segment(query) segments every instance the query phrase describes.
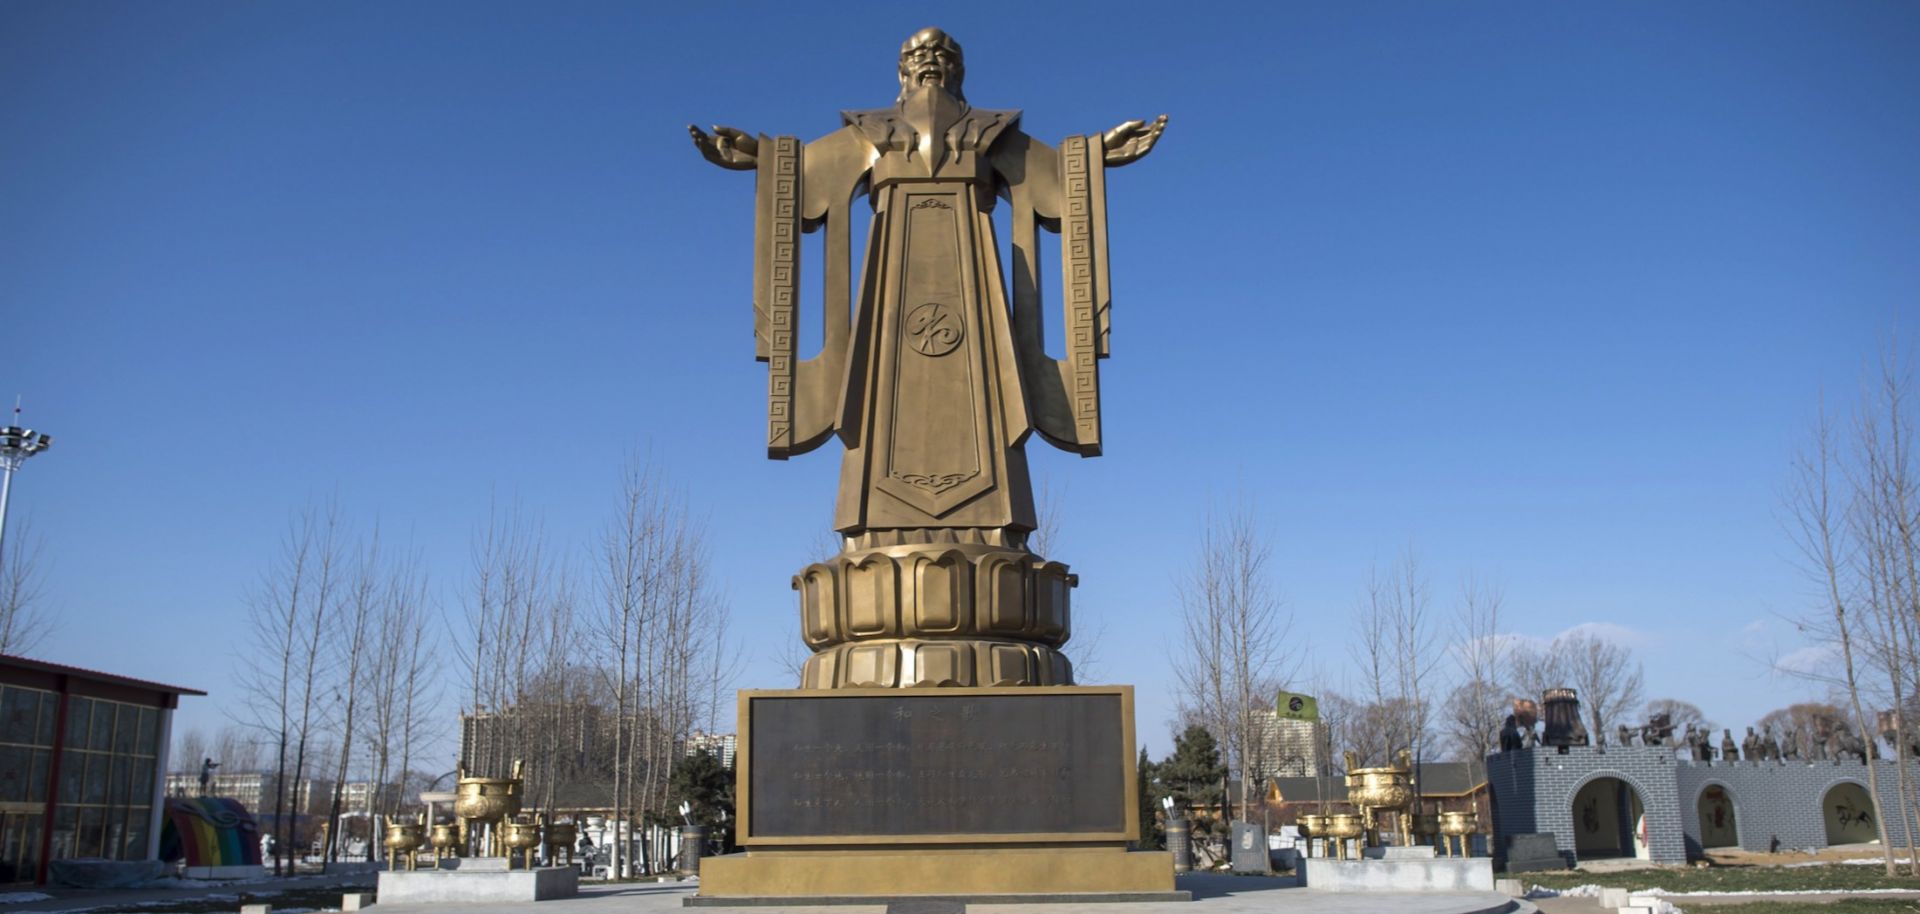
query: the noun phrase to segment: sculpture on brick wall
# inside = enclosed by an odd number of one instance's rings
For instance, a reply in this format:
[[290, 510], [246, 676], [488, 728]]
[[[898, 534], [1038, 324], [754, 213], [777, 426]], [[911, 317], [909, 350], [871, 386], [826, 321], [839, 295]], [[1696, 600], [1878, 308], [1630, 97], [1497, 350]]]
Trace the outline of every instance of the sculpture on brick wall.
[[1518, 724], [1517, 717], [1510, 714], [1506, 718], [1500, 734], [1500, 751], [1514, 751], [1523, 748], [1525, 739]]
[[1711, 761], [1713, 757], [1713, 752], [1707, 731], [1697, 727], [1692, 723], [1687, 723], [1684, 736], [1684, 740], [1691, 753], [1692, 758], [1697, 761]]
[[1863, 763], [1867, 761], [1870, 755], [1877, 757], [1877, 748], [1853, 733], [1844, 720], [1836, 723], [1828, 742], [1828, 753], [1831, 758], [1837, 761], [1850, 757], [1859, 758]]
[[1651, 716], [1648, 722], [1640, 728], [1640, 737], [1643, 745], [1652, 746], [1672, 746], [1673, 728], [1671, 714], [1663, 712]]

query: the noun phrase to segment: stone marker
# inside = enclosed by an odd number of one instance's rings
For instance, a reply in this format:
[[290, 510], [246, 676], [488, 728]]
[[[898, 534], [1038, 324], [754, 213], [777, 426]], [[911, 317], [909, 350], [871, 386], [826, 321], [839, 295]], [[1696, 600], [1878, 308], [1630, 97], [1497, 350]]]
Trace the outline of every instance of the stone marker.
[[1505, 870], [1509, 873], [1556, 870], [1564, 870], [1568, 868], [1566, 859], [1559, 850], [1554, 835], [1550, 833], [1522, 833], [1508, 836]]
[[375, 897], [373, 893], [347, 893], [342, 895], [341, 912], [348, 912], [358, 911], [373, 905]]
[[1258, 824], [1246, 822], [1234, 822], [1232, 828], [1231, 868], [1235, 874], [1271, 875], [1273, 871], [1264, 827]]
[[264, 903], [259, 904], [246, 904], [241, 906], [240, 910], [240, 914], [271, 914], [273, 905]]
[[1526, 890], [1521, 880], [1509, 878], [1504, 878], [1495, 880], [1495, 891], [1516, 898], [1523, 898], [1526, 894]]

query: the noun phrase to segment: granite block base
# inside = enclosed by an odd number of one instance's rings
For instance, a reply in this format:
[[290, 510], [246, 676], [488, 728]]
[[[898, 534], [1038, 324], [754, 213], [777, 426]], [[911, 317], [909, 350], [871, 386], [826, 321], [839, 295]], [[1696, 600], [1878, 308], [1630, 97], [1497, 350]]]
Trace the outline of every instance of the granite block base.
[[381, 871], [378, 876], [377, 899], [381, 904], [414, 903], [534, 902], [573, 897], [578, 891], [578, 870], [572, 867], [548, 867], [529, 870], [480, 870], [465, 867], [455, 870]]
[[1492, 860], [1484, 858], [1345, 860], [1310, 858], [1304, 862], [1302, 873], [1303, 884], [1308, 890], [1332, 892], [1491, 892], [1494, 888]]

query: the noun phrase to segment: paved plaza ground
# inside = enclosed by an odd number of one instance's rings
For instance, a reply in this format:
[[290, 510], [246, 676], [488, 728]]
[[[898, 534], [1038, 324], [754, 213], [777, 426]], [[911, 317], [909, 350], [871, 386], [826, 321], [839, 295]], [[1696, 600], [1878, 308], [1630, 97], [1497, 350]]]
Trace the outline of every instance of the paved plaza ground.
[[[971, 905], [967, 910], [992, 914], [1062, 914], [1090, 910], [1103, 914], [1244, 914], [1284, 910], [1292, 914], [1372, 914], [1386, 910], [1398, 914], [1531, 914], [1533, 907], [1494, 893], [1439, 893], [1398, 895], [1317, 893], [1294, 887], [1292, 878], [1239, 877], [1195, 874], [1179, 878], [1179, 887], [1193, 893], [1194, 901], [1089, 905]], [[376, 905], [373, 910], [390, 914], [445, 914], [456, 909], [463, 914], [519, 914], [533, 908], [539, 914], [663, 914], [682, 911], [817, 914], [887, 914], [886, 905], [722, 908], [683, 908], [681, 900], [696, 891], [695, 882], [585, 885], [577, 898], [539, 903], [537, 908], [524, 903], [440, 905], [420, 904]], [[91, 914], [139, 914], [154, 905], [178, 902], [197, 896], [238, 897], [236, 888], [191, 890], [150, 890], [108, 893], [61, 892], [60, 897], [3, 906], [7, 912], [87, 911]], [[318, 883], [312, 879], [248, 885], [247, 891], [259, 892], [284, 887], [312, 887]]]
[[[1292, 879], [1201, 875], [1180, 876], [1179, 887], [1195, 894], [1193, 902], [1160, 902], [1092, 905], [1070, 904], [969, 905], [969, 911], [991, 914], [1063, 914], [1091, 911], [1101, 914], [1244, 914], [1285, 910], [1293, 914], [1375, 914], [1386, 910], [1399, 914], [1490, 914], [1512, 910], [1511, 899], [1492, 893], [1439, 893], [1395, 896], [1317, 893], [1294, 887]], [[569, 901], [541, 903], [539, 914], [615, 914], [619, 912], [738, 911], [756, 914], [886, 914], [886, 905], [682, 909], [681, 900], [694, 890], [691, 882], [609, 887], [584, 887], [581, 897]], [[463, 914], [504, 914], [526, 911], [525, 905], [463, 905]], [[427, 914], [446, 909], [430, 905], [379, 906], [386, 914]]]
[[[1494, 893], [1342, 894], [1312, 892], [1294, 886], [1292, 879], [1190, 874], [1178, 878], [1179, 887], [1195, 895], [1191, 903], [1163, 902], [1101, 905], [1067, 904], [970, 905], [975, 914], [1066, 914], [1077, 910], [1104, 914], [1246, 914], [1281, 911], [1291, 914], [1536, 914], [1609, 914], [1593, 896], [1545, 897], [1521, 903]], [[146, 914], [192, 908], [205, 911], [237, 911], [243, 892], [282, 911], [315, 910], [313, 898], [325, 898], [329, 908], [338, 909], [338, 892], [367, 890], [368, 881], [364, 874], [260, 881], [232, 885], [200, 884], [179, 888], [102, 891], [55, 889], [40, 893], [53, 896], [24, 902], [0, 895], [0, 912], [68, 912], [92, 914]], [[754, 914], [887, 914], [885, 905], [713, 908], [683, 909], [682, 900], [698, 889], [695, 882], [584, 885], [578, 898], [539, 903], [535, 914], [662, 914], [681, 911], [733, 911]], [[1792, 895], [1673, 895], [1672, 902], [1689, 912], [1710, 911], [1717, 906], [1757, 901], [1831, 903], [1853, 898], [1920, 900], [1920, 893], [1873, 892], [1796, 893]], [[384, 904], [373, 909], [388, 914], [505, 914], [530, 910], [526, 902], [489, 905]]]

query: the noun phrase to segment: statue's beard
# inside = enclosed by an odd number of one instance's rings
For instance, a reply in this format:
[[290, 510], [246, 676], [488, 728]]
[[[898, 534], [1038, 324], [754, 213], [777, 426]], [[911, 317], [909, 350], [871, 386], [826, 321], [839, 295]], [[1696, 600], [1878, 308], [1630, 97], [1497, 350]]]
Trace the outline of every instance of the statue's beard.
[[965, 99], [957, 85], [950, 87], [940, 83], [930, 82], [926, 83], [910, 83], [903, 87], [897, 102], [899, 104], [904, 104], [915, 98], [924, 98], [932, 93], [943, 93], [957, 101], [964, 103]]

